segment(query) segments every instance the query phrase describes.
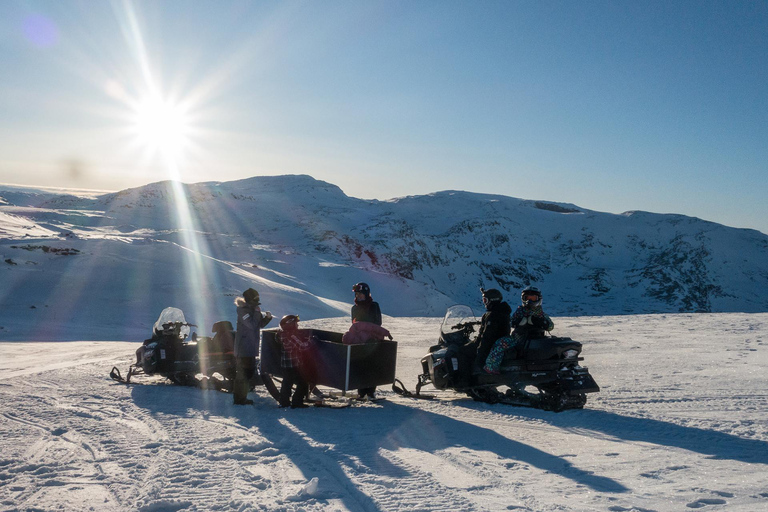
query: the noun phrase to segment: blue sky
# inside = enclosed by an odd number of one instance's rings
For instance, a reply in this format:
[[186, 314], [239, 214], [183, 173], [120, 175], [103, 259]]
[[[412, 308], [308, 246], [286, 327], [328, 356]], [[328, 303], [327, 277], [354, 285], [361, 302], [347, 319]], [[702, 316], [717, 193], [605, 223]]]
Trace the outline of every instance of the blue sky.
[[[0, 182], [114, 190], [175, 177], [187, 182], [231, 180], [257, 175], [302, 173], [337, 184], [350, 196], [381, 199], [455, 189], [574, 203], [586, 208], [617, 213], [634, 210], [687, 214], [733, 226], [768, 229], [768, 1], [607, 2], [487, 1], [254, 2], [226, 1], [7, 1], [0, 2]], [[173, 122], [154, 117], [154, 111], [170, 112]]]

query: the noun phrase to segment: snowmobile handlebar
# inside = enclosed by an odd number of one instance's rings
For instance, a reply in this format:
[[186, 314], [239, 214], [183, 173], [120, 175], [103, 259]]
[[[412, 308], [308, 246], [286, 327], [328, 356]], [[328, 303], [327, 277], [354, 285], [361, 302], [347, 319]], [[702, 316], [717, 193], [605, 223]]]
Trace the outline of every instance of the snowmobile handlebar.
[[189, 323], [183, 322], [169, 322], [162, 324], [163, 329], [164, 328], [169, 328], [172, 326], [180, 326], [178, 327], [184, 326], [193, 327], [197, 327], [197, 325]]
[[467, 322], [459, 323], [451, 327], [452, 330], [465, 330], [468, 332], [474, 332], [474, 327], [475, 325], [479, 325], [482, 323], [478, 321], [474, 321], [472, 322]]

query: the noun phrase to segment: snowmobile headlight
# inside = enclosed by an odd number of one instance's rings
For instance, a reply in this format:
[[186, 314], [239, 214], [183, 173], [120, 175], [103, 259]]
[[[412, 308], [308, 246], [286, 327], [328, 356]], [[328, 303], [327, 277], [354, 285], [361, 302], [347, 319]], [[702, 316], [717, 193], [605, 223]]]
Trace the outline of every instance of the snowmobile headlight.
[[578, 350], [570, 349], [563, 352], [563, 356], [566, 358], [575, 358], [579, 354]]

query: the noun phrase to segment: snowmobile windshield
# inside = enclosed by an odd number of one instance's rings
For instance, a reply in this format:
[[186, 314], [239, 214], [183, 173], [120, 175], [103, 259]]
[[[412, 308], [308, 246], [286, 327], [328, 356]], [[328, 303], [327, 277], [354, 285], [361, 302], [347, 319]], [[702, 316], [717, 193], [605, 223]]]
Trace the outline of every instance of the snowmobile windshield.
[[[186, 324], [186, 322], [183, 311], [177, 308], [169, 307], [163, 310], [153, 327], [153, 334], [161, 334], [163, 331], [163, 326], [164, 324], [180, 322]], [[184, 337], [181, 339], [186, 339], [190, 332], [190, 327], [187, 325], [183, 325], [180, 329], [180, 335]]]
[[464, 324], [470, 322], [477, 322], [477, 319], [473, 311], [469, 306], [463, 305], [455, 305], [448, 308], [441, 327], [441, 334], [447, 334], [461, 330], [460, 324]]

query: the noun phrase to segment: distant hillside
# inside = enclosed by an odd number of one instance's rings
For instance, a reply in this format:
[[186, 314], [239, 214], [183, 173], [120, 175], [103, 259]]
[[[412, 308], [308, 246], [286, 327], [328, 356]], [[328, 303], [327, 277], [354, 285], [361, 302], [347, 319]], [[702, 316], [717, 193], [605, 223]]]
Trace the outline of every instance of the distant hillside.
[[397, 316], [435, 316], [452, 303], [468, 303], [481, 309], [478, 288], [499, 287], [514, 306], [521, 288], [530, 283], [544, 289], [546, 310], [554, 316], [684, 312], [768, 312], [768, 236], [756, 231], [731, 228], [691, 217], [634, 212], [617, 215], [587, 210], [574, 205], [454, 191], [380, 201], [349, 198], [337, 186], [305, 176], [280, 176], [186, 185], [164, 182], [102, 195], [72, 195], [26, 189], [0, 188], [0, 308], [0, 339], [121, 337], [147, 331], [162, 307], [175, 304], [206, 331], [215, 319], [234, 319], [233, 298], [250, 285], [260, 290], [265, 308], [278, 315], [296, 312], [306, 318], [348, 315], [354, 282], [368, 281], [385, 314]]

